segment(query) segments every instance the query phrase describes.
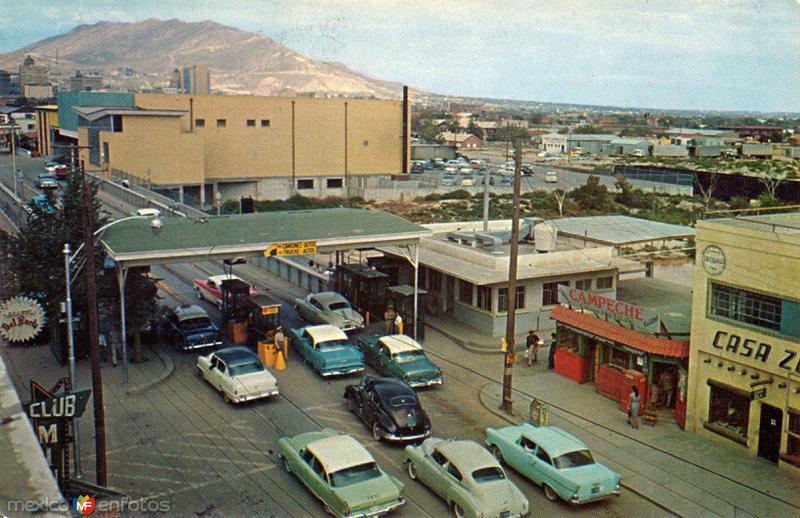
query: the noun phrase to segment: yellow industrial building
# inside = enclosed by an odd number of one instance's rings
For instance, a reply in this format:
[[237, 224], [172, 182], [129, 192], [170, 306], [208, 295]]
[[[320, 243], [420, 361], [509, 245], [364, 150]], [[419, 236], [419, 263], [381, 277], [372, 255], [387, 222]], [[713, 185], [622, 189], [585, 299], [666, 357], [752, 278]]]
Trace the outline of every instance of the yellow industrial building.
[[697, 433], [736, 445], [742, 452], [763, 457], [800, 474], [800, 213], [791, 213], [706, 220], [698, 223], [696, 232], [697, 260], [694, 282], [688, 390], [687, 427]]
[[360, 188], [376, 184], [379, 178], [408, 172], [410, 111], [407, 93], [402, 100], [326, 99], [248, 96], [210, 96], [155, 94], [136, 94], [131, 107], [73, 106], [78, 118], [77, 134], [80, 146], [87, 146], [83, 156], [89, 163], [130, 179], [162, 188], [174, 188], [186, 195], [205, 201], [219, 191], [222, 199], [251, 195], [258, 199], [281, 199], [299, 193], [307, 196], [346, 195]]

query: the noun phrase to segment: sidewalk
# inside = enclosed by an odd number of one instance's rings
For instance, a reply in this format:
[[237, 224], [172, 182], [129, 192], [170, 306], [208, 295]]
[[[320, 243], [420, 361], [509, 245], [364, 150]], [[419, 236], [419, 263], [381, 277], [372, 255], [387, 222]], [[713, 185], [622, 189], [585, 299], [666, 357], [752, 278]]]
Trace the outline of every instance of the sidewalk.
[[[592, 383], [579, 385], [547, 369], [548, 346], [539, 352], [539, 363], [529, 369], [520, 355], [514, 371], [514, 417], [510, 418], [499, 410], [502, 397], [502, 386], [495, 382], [488, 382], [479, 393], [480, 402], [489, 410], [513, 423], [520, 423], [528, 416], [531, 399], [535, 397], [549, 407], [551, 425], [560, 427], [576, 435], [587, 444], [599, 460], [621, 474], [624, 487], [682, 516], [761, 517], [783, 517], [800, 516], [800, 481], [766, 460], [749, 456], [723, 442], [712, 441], [682, 430], [671, 418], [663, 418], [654, 427], [643, 425], [637, 431], [630, 427], [616, 402], [596, 393]], [[474, 334], [461, 327], [434, 319], [432, 326], [475, 354], [500, 354], [497, 345], [498, 339]]]

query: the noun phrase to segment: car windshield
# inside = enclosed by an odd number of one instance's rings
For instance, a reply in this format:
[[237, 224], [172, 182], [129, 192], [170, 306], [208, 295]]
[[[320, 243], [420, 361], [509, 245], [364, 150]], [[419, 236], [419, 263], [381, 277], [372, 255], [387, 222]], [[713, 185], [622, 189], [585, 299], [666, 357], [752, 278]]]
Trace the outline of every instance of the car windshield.
[[334, 340], [319, 342], [316, 345], [317, 349], [324, 351], [329, 351], [338, 350], [350, 345], [348, 341], [343, 339], [338, 339]]
[[409, 351], [395, 354], [392, 358], [397, 363], [406, 363], [425, 359], [426, 357], [422, 351]]
[[247, 374], [264, 371], [264, 367], [262, 363], [257, 361], [250, 362], [233, 365], [230, 368], [230, 375], [235, 376]]
[[580, 450], [578, 451], [570, 452], [557, 457], [554, 460], [554, 464], [557, 469], [563, 469], [576, 467], [593, 464], [595, 462], [591, 454], [588, 450]]
[[483, 483], [495, 481], [502, 480], [506, 478], [503, 472], [500, 468], [496, 467], [486, 467], [473, 471], [472, 476], [473, 480], [477, 483]]
[[381, 473], [376, 464], [372, 462], [348, 468], [335, 472], [330, 475], [331, 485], [334, 487], [343, 487], [380, 477]]
[[338, 302], [334, 302], [329, 304], [328, 307], [330, 311], [334, 311], [344, 309], [350, 309], [350, 305], [346, 302], [344, 301], [340, 301]]
[[211, 320], [207, 317], [197, 317], [186, 319], [181, 321], [181, 325], [184, 329], [189, 330], [194, 330], [208, 328], [211, 324]]

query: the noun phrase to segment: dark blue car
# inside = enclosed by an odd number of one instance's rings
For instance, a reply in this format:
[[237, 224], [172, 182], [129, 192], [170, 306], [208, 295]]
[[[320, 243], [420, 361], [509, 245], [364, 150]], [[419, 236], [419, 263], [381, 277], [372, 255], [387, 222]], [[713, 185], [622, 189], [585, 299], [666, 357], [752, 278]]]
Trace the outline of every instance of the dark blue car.
[[168, 311], [164, 318], [165, 329], [176, 348], [186, 351], [214, 347], [222, 344], [217, 326], [213, 323], [204, 309], [196, 305], [181, 305]]

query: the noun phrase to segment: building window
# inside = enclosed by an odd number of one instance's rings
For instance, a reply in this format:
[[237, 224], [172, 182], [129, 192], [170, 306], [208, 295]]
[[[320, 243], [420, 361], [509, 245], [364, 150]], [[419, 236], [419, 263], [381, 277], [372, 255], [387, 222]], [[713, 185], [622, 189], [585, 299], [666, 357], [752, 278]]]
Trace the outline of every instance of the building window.
[[363, 146], [367, 147], [369, 145], [369, 141], [368, 140], [364, 140], [363, 142]]
[[[498, 288], [498, 312], [508, 312], [508, 288]], [[516, 286], [516, 308], [517, 310], [525, 308], [525, 286]]]
[[466, 304], [471, 305], [473, 304], [473, 284], [467, 281], [459, 279], [459, 301]]
[[800, 466], [800, 412], [790, 410], [788, 414], [787, 446], [785, 455], [783, 459], [797, 466]]
[[492, 288], [488, 286], [477, 286], [477, 307], [487, 311], [491, 311]]
[[551, 283], [543, 283], [543, 290], [542, 305], [545, 306], [555, 305], [558, 304], [558, 282]]
[[326, 180], [326, 185], [328, 189], [339, 189], [343, 187], [343, 179], [339, 178], [330, 178]]
[[715, 384], [710, 384], [710, 395], [709, 416], [708, 423], [722, 431], [724, 435], [731, 434], [739, 437], [746, 438], [748, 433], [749, 412], [751, 399], [742, 394], [739, 394], [721, 387]]
[[122, 115], [112, 115], [112, 132], [122, 132], [123, 130], [123, 119]]
[[764, 328], [776, 330], [781, 330], [781, 311], [782, 301], [778, 298], [762, 295], [739, 289], [712, 283], [711, 288], [711, 314]]
[[313, 189], [314, 187], [314, 180], [312, 179], [298, 179], [297, 182], [297, 189], [300, 190], [304, 190]]
[[262, 128], [266, 128], [270, 127], [270, 120], [266, 119], [261, 119], [260, 122], [260, 124]]
[[575, 288], [581, 290], [587, 291], [591, 290], [592, 284], [592, 279], [583, 279], [581, 280], [576, 280], [575, 283]]
[[256, 125], [256, 121], [253, 119], [247, 119], [246, 123], [247, 127], [255, 127]]
[[217, 119], [216, 121], [216, 125], [218, 128], [222, 128], [226, 127], [226, 119]]
[[200, 128], [206, 127], [205, 126], [205, 119], [199, 118], [197, 119], [195, 119], [195, 127]]
[[608, 276], [606, 277], [598, 277], [596, 280], [596, 286], [598, 290], [611, 289], [613, 288], [613, 276]]

